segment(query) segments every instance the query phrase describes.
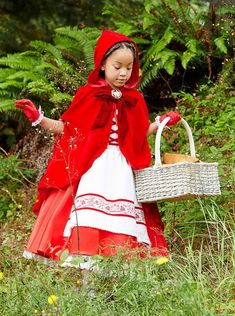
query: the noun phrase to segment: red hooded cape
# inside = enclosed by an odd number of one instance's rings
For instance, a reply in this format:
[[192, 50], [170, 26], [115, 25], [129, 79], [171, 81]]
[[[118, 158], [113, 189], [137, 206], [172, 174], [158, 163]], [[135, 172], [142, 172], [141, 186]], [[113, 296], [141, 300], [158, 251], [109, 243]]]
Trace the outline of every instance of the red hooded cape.
[[105, 30], [98, 40], [94, 55], [94, 69], [88, 77], [88, 84], [79, 88], [75, 95], [69, 108], [61, 117], [65, 124], [64, 132], [60, 137], [56, 137], [53, 153], [46, 170], [38, 186], [39, 196], [32, 210], [37, 214], [42, 204], [52, 189], [57, 189], [64, 188], [71, 184], [78, 183], [81, 177], [92, 165], [95, 159], [100, 156], [107, 147], [108, 143], [114, 109], [118, 107], [118, 137], [120, 149], [123, 154], [133, 169], [139, 169], [147, 167], [151, 161], [151, 156], [146, 135], [149, 125], [148, 113], [146, 104], [140, 92], [135, 89], [138, 83], [139, 75], [139, 64], [138, 53], [135, 59], [131, 76], [125, 86], [120, 89], [122, 93], [122, 98], [115, 100], [111, 94], [112, 89], [99, 75], [102, 61], [105, 54], [115, 43], [126, 41], [131, 42], [135, 44], [131, 39], [123, 35], [107, 30]]

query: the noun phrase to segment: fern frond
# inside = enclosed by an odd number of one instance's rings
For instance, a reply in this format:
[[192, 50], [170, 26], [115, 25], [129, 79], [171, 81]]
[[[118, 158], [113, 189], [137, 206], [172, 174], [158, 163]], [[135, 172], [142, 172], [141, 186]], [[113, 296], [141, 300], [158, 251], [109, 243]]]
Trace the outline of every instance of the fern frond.
[[4, 100], [0, 100], [0, 112], [3, 111], [11, 110], [15, 109], [15, 100], [11, 99], [8, 99]]
[[44, 70], [51, 69], [56, 69], [58, 68], [51, 63], [43, 61], [41, 61], [41, 63], [35, 66], [35, 71], [41, 73], [43, 73]]
[[20, 69], [30, 70], [36, 66], [38, 64], [38, 60], [37, 60], [34, 58], [26, 57], [20, 54], [16, 53], [15, 54], [9, 55], [6, 56], [8, 57], [4, 57], [0, 58], [0, 65], [7, 66], [11, 68]]
[[229, 14], [234, 15], [235, 13], [235, 6], [233, 5], [228, 5], [224, 4], [225, 5], [221, 6], [220, 7], [217, 11], [216, 13], [220, 16], [223, 15], [225, 15]]
[[39, 61], [41, 58], [41, 53], [38, 51], [30, 50], [26, 50], [28, 51], [25, 51], [19, 54], [24, 57], [25, 57], [29, 58], [28, 57], [34, 58], [35, 60], [35, 58]]
[[66, 51], [67, 52], [73, 56], [73, 60], [76, 60], [77, 62], [81, 59], [83, 54], [81, 50], [81, 48], [79, 48], [77, 40], [73, 39], [74, 38], [69, 38], [65, 36], [60, 34], [56, 34], [55, 39], [55, 43], [58, 48], [61, 49], [63, 56], [66, 55]]
[[59, 105], [60, 109], [69, 104], [74, 93], [80, 85], [85, 84], [85, 78], [88, 66], [89, 70], [93, 64], [93, 47], [100, 31], [95, 28], [86, 28], [86, 30], [79, 30], [75, 28], [60, 28], [61, 34], [57, 33], [56, 36], [60, 45], [56, 45], [39, 41], [32, 41], [30, 50], [22, 53], [11, 54], [5, 57], [0, 58], [0, 96], [3, 98], [4, 104], [1, 109], [12, 109], [5, 100], [16, 98], [20, 94], [24, 97], [35, 98], [36, 103], [39, 100], [45, 104], [45, 110], [48, 111], [52, 104]]
[[225, 44], [224, 38], [223, 37], [219, 37], [215, 39], [214, 42], [216, 46], [221, 52], [226, 54], [228, 49], [227, 48]]
[[12, 80], [7, 80], [6, 82], [0, 83], [0, 89], [9, 89], [7, 88], [12, 87], [22, 89], [24, 85], [23, 83], [18, 81]]
[[157, 58], [154, 58], [154, 61], [160, 60], [162, 64], [162, 66], [164, 66], [166, 62], [170, 59], [176, 59], [179, 55], [180, 54], [176, 51], [168, 49], [164, 49], [163, 51], [159, 52], [159, 55], [158, 53]]
[[36, 72], [28, 71], [19, 71], [15, 72], [13, 74], [9, 75], [7, 79], [10, 80], [20, 79], [25, 83], [29, 81], [33, 81], [37, 80], [41, 77], [40, 75], [35, 73]]
[[173, 55], [172, 57], [168, 58], [166, 62], [164, 63], [163, 67], [169, 75], [173, 75], [175, 68], [175, 63], [176, 59]]
[[9, 98], [11, 98], [13, 95], [12, 90], [11, 92], [11, 88], [10, 91], [6, 90], [4, 90], [0, 89], [0, 97], [4, 97], [4, 99]]
[[126, 22], [117, 22], [116, 24], [117, 28], [117, 32], [123, 34], [125, 34], [127, 36], [131, 36], [133, 34], [138, 32], [140, 30], [134, 25], [132, 25]]
[[163, 35], [159, 40], [159, 38], [155, 38], [152, 42], [152, 44], [150, 48], [148, 50], [146, 54], [147, 58], [154, 59], [158, 59], [158, 55], [162, 50], [166, 49], [167, 45], [170, 43], [174, 36], [170, 28], [167, 28]]
[[16, 71], [14, 69], [6, 68], [0, 68], [0, 82], [4, 82], [8, 77], [14, 74], [15, 74]]
[[186, 46], [190, 52], [195, 54], [197, 51], [197, 40], [195, 39], [191, 39], [185, 43]]
[[142, 90], [155, 79], [158, 73], [159, 69], [163, 68], [161, 67], [163, 66], [159, 63], [156, 64], [151, 66], [148, 70], [148, 72], [144, 73], [143, 74], [143, 81], [142, 79], [139, 86], [140, 90]]
[[189, 62], [194, 56], [195, 58], [195, 53], [194, 53], [190, 51], [186, 51], [182, 54], [181, 58], [181, 62], [184, 69], [186, 69]]
[[[64, 33], [61, 29], [57, 30], [55, 36], [54, 41], [57, 47], [65, 49], [74, 49], [74, 50], [79, 52], [80, 50], [77, 44], [77, 40], [71, 37], [66, 37]], [[57, 33], [60, 32], [62, 33]]]
[[59, 67], [62, 63], [63, 65], [63, 58], [60, 50], [54, 46], [52, 44], [41, 41], [34, 41], [30, 43], [30, 46], [33, 48], [46, 56], [50, 56], [55, 58], [52, 59], [58, 64]]
[[66, 37], [69, 37], [77, 41], [77, 44], [83, 54], [84, 60], [86, 61], [88, 69], [91, 70], [93, 69], [93, 57], [95, 44], [97, 39], [101, 32], [97, 29], [92, 29], [92, 32], [89, 32], [90, 29], [88, 28], [80, 30], [75, 27], [62, 27], [64, 28], [60, 28], [56, 29], [56, 33], [57, 33]]
[[156, 55], [156, 54], [163, 50], [171, 41], [174, 36], [174, 35], [170, 28], [167, 28], [163, 36], [162, 37], [157, 43], [154, 47], [153, 51], [153, 55], [157, 56]]

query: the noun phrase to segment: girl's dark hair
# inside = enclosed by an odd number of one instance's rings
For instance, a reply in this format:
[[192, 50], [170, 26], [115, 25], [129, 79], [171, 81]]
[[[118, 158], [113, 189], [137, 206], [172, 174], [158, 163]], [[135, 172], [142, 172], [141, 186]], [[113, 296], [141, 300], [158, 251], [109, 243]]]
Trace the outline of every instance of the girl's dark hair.
[[136, 59], [136, 48], [134, 44], [130, 42], [121, 42], [117, 43], [110, 48], [105, 54], [103, 58], [103, 61], [108, 57], [115, 51], [118, 49], [123, 48], [127, 48], [131, 50], [133, 54], [134, 60]]

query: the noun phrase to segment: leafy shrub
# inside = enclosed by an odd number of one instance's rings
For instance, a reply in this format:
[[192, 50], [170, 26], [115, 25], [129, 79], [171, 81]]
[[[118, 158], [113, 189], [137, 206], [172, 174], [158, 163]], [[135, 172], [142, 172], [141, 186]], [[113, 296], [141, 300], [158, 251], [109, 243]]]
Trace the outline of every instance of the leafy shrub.
[[132, 37], [139, 44], [141, 52], [141, 89], [151, 88], [152, 85], [153, 94], [156, 95], [156, 86], [162, 91], [157, 92], [167, 96], [170, 92], [182, 89], [194, 89], [198, 81], [216, 80], [216, 77], [221, 68], [221, 64], [225, 58], [229, 59], [233, 58], [233, 36], [235, 7], [224, 4], [220, 6], [214, 4], [209, 6], [208, 2], [199, 0], [190, 1], [186, 0], [158, 0], [154, 1], [148, 0], [144, 0], [141, 4], [138, 0], [138, 14], [134, 14], [130, 20], [126, 15], [126, 11], [121, 8], [116, 1], [114, 7], [107, 4], [104, 8], [103, 15], [111, 20], [115, 29], [120, 32]]
[[[234, 134], [235, 120], [233, 112], [235, 101], [234, 82], [235, 78], [233, 74], [234, 62], [231, 61], [225, 65], [223, 70], [217, 83], [213, 84], [201, 85], [196, 93], [192, 94], [183, 92], [173, 94], [177, 105], [176, 108], [189, 124], [192, 130], [196, 149], [196, 153], [199, 159], [206, 162], [218, 162], [219, 166], [219, 173], [222, 195], [217, 197], [200, 200], [185, 201], [174, 203], [162, 203], [160, 208], [164, 216], [165, 221], [167, 225], [168, 232], [176, 230], [185, 236], [189, 236], [196, 233], [202, 233], [206, 227], [202, 223], [204, 216], [202, 209], [215, 213], [222, 218], [229, 218], [233, 211], [234, 181], [234, 164], [235, 160], [234, 153]], [[189, 154], [189, 149], [186, 132], [180, 123], [169, 130], [165, 129], [162, 136], [161, 147], [161, 152], [179, 152]], [[153, 134], [150, 141], [153, 153], [155, 137]], [[157, 116], [154, 112], [151, 116]], [[166, 108], [162, 113], [167, 112]]]
[[17, 213], [23, 207], [18, 201], [20, 199], [17, 193], [22, 186], [25, 187], [27, 182], [29, 182], [29, 179], [33, 178], [33, 171], [29, 169], [23, 169], [22, 165], [22, 161], [21, 161], [14, 155], [6, 156], [0, 155], [0, 180], [1, 184], [0, 193], [0, 220], [11, 219], [15, 217]]

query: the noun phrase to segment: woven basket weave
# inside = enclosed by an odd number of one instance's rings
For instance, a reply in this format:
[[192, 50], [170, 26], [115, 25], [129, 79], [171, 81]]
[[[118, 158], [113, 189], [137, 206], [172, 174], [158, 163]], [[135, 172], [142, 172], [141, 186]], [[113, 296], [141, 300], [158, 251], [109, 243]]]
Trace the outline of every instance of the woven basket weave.
[[[156, 134], [155, 147], [155, 165], [151, 167], [134, 171], [136, 189], [137, 199], [140, 202], [167, 201], [173, 201], [190, 199], [194, 198], [219, 195], [221, 194], [218, 173], [218, 163], [212, 163], [198, 162], [194, 163], [188, 162], [181, 162], [173, 164], [168, 164], [162, 165], [161, 161], [160, 146], [160, 140], [163, 129], [169, 120], [170, 118], [166, 117], [160, 125]], [[189, 140], [191, 157], [196, 158], [194, 141], [190, 127], [184, 119], [180, 119], [186, 129]]]

